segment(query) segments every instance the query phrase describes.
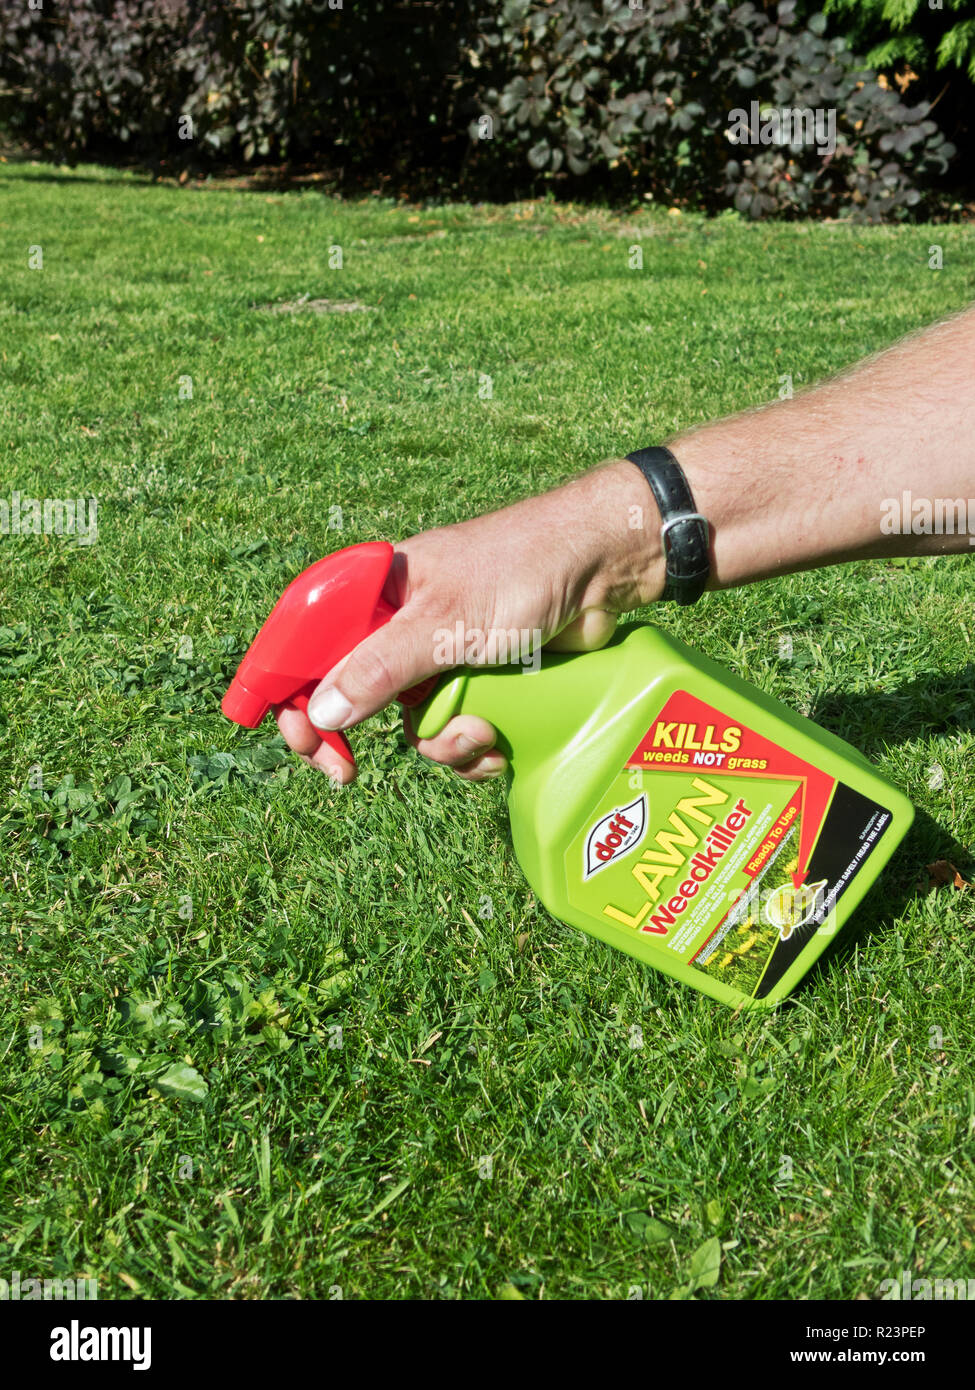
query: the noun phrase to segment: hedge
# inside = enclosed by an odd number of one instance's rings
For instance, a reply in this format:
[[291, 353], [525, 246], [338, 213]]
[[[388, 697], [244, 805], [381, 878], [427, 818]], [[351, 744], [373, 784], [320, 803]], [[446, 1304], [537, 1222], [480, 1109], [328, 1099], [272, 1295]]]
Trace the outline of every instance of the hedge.
[[794, 0], [768, 6], [664, 0], [462, 0], [446, 5], [400, 0], [50, 0], [35, 10], [25, 2], [0, 11], [0, 121], [10, 137], [57, 161], [132, 159], [158, 171], [219, 169], [230, 164], [314, 164], [340, 179], [391, 182], [412, 192], [494, 197], [552, 189], [558, 196], [665, 200], [712, 210], [734, 207], [750, 216], [839, 215], [882, 221], [945, 212], [944, 179], [955, 153], [923, 103], [910, 104], [858, 62], [841, 36], [827, 37], [823, 15], [797, 16]]

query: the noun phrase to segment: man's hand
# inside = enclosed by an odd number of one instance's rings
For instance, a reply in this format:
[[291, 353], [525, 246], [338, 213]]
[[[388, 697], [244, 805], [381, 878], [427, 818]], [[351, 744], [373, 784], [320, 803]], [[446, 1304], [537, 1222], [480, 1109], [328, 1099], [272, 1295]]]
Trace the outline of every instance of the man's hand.
[[[397, 694], [427, 677], [469, 660], [462, 648], [446, 666], [437, 648], [460, 627], [486, 644], [485, 660], [491, 662], [493, 643], [502, 661], [529, 655], [497, 647], [500, 633], [539, 634], [541, 643], [562, 651], [597, 649], [612, 637], [618, 613], [652, 601], [663, 589], [663, 565], [659, 550], [659, 517], [648, 486], [632, 463], [613, 462], [556, 490], [475, 519], [413, 536], [397, 545], [384, 596], [400, 610], [387, 624], [359, 645], [318, 685], [308, 709], [321, 729], [346, 729], [387, 706]], [[453, 718], [434, 739], [417, 741], [406, 719], [407, 737], [424, 754], [475, 781], [504, 771], [505, 758], [493, 748], [496, 732], [486, 721], [470, 716]], [[354, 779], [356, 768], [322, 743], [309, 717], [294, 708], [276, 710], [280, 730], [291, 748], [342, 785]]]

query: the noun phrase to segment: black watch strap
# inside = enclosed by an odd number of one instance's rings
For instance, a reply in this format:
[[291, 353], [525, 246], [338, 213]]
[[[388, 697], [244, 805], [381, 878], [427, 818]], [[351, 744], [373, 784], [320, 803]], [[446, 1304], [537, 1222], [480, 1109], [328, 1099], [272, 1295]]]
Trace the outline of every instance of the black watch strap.
[[666, 568], [665, 588], [660, 598], [686, 605], [696, 602], [704, 592], [710, 572], [709, 547], [710, 543], [708, 522], [696, 509], [690, 487], [682, 469], [670, 449], [660, 446], [636, 451], [625, 456], [639, 468], [653, 492], [662, 520], [661, 535]]

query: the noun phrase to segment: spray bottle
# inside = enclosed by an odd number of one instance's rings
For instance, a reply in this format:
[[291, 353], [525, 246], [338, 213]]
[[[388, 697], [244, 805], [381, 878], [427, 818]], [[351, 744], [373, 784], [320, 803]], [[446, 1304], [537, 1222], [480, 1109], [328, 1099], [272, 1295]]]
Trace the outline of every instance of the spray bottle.
[[[419, 738], [433, 737], [455, 714], [477, 714], [493, 725], [507, 762], [508, 803], [514, 851], [532, 887], [551, 914], [734, 1008], [770, 1009], [791, 992], [855, 910], [914, 820], [912, 804], [851, 746], [650, 624], [622, 625], [608, 644], [594, 653], [542, 653], [538, 666], [458, 668], [399, 694]], [[221, 704], [226, 717], [254, 729], [271, 709], [287, 704], [306, 711], [309, 695], [333, 666], [396, 611], [381, 595], [393, 556], [392, 545], [371, 542], [338, 551], [308, 568], [288, 586], [250, 647]], [[351, 750], [343, 733], [319, 731], [333, 749], [351, 761]]]

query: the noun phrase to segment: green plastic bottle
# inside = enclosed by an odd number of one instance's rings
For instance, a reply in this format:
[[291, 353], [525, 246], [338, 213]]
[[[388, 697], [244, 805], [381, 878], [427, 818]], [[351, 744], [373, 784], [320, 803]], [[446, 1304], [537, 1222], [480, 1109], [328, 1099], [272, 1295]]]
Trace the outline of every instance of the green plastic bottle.
[[913, 822], [912, 804], [852, 747], [660, 630], [635, 624], [622, 627], [608, 645], [597, 652], [567, 655], [543, 652], [538, 669], [516, 666], [457, 670], [411, 715], [418, 736], [431, 738], [454, 714], [477, 714], [497, 728], [499, 749], [508, 757], [509, 809], [514, 851], [531, 885], [551, 914], [734, 1008], [768, 1009], [788, 995], [851, 915]]

